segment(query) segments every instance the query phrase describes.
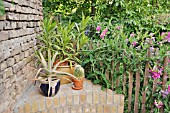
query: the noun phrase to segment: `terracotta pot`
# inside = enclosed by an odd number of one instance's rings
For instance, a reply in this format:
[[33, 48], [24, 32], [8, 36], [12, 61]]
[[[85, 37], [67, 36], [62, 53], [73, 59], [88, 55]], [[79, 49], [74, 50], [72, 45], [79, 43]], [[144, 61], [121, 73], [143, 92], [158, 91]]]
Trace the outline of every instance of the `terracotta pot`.
[[[72, 67], [71, 69], [71, 66], [68, 65], [68, 61], [65, 62], [60, 64], [56, 70], [59, 71], [65, 72], [73, 75], [73, 74], [75, 67], [75, 63]], [[60, 79], [61, 84], [67, 84], [71, 82], [72, 81], [72, 77], [67, 75], [62, 75]], [[58, 63], [59, 61], [60, 60], [56, 60], [56, 63], [55, 61], [54, 65]], [[69, 79], [69, 80], [68, 81], [68, 79]]]
[[72, 88], [76, 90], [81, 90], [83, 87], [83, 83], [84, 79], [79, 80], [72, 78], [73, 83], [74, 83]]

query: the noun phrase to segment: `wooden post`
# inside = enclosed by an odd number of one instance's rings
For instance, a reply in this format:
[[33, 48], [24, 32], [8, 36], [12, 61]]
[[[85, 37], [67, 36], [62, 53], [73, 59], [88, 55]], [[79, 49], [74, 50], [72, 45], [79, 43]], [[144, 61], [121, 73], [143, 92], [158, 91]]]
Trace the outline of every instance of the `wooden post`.
[[163, 70], [163, 75], [162, 88], [165, 92], [166, 88], [166, 85], [165, 87], [167, 80], [167, 73], [166, 68], [168, 65], [168, 63], [169, 59], [167, 55], [164, 59]]
[[[112, 71], [111, 76], [114, 76], [113, 74], [114, 74], [114, 61], [112, 59], [111, 66], [112, 66], [112, 70], [113, 72]], [[114, 82], [113, 77], [110, 78], [112, 78], [111, 81], [112, 82], [111, 85], [112, 90], [114, 90]], [[113, 53], [112, 56], [113, 57], [114, 57]]]
[[[157, 79], [154, 79], [153, 83], [152, 94], [153, 96], [153, 94], [156, 90], [157, 83]], [[153, 103], [151, 106], [151, 112], [149, 113], [153, 113], [154, 112], [153, 105], [154, 107]], [[153, 99], [152, 97], [151, 99]]]
[[132, 95], [133, 81], [133, 74], [131, 70], [129, 72], [129, 84], [128, 97], [128, 113], [132, 112], [131, 111], [131, 107]]
[[94, 16], [95, 16], [95, 6], [92, 4], [94, 4], [94, 0], [90, 1], [92, 2], [91, 5], [91, 15]]
[[[120, 62], [118, 62], [118, 64], [116, 66], [116, 72], [119, 71], [120, 66]], [[121, 77], [118, 77], [116, 81], [116, 87], [120, 86], [119, 85], [119, 81], [120, 83], [119, 78]]]
[[[168, 63], [169, 59], [167, 55], [164, 59], [163, 69], [163, 73], [162, 84], [162, 88], [165, 92], [166, 88], [167, 76], [166, 66], [167, 68], [169, 61]], [[160, 110], [162, 112], [160, 113], [164, 113], [164, 107], [162, 106]]]
[[126, 89], [126, 66], [127, 65], [123, 64], [124, 69], [123, 78], [123, 92], [125, 95]]
[[[145, 71], [144, 80], [143, 87], [147, 86], [148, 82], [149, 68], [149, 61], [146, 62]], [[146, 113], [145, 105], [146, 101], [146, 91], [148, 90], [144, 90], [142, 93], [142, 113]], [[149, 59], [150, 57], [150, 49], [148, 49], [147, 56]]]
[[[139, 69], [136, 73], [136, 81], [135, 94], [135, 98], [134, 109], [134, 113], [138, 113], [138, 109], [139, 95], [140, 81], [140, 73]], [[138, 66], [137, 65], [137, 67], [138, 67]]]

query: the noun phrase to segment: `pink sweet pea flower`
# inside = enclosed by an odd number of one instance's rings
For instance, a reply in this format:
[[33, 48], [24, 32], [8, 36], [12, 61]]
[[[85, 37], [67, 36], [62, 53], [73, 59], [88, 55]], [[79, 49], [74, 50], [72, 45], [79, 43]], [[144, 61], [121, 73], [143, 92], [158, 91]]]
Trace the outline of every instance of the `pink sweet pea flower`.
[[103, 30], [100, 36], [100, 38], [104, 39], [105, 36], [108, 31], [108, 29], [104, 29], [106, 30]]
[[136, 35], [133, 33], [129, 35], [132, 37], [134, 37]]
[[116, 29], [119, 30], [120, 30], [121, 26], [117, 26]]
[[149, 50], [154, 51], [154, 47], [153, 46], [149, 48], [151, 49]]
[[97, 26], [96, 30], [99, 32], [100, 32], [101, 28], [101, 26]]
[[155, 99], [154, 104], [157, 108], [161, 108], [163, 105], [164, 104], [160, 101], [157, 102]]
[[161, 82], [156, 83], [160, 85], [163, 83]]
[[160, 93], [162, 94], [163, 98], [166, 98], [168, 95], [169, 94], [168, 90], [164, 91], [162, 90]]
[[163, 38], [166, 39], [168, 43], [169, 42], [170, 44], [170, 32], [169, 32], [166, 34], [168, 35]]
[[165, 35], [165, 32], [163, 32], [162, 31], [161, 36]]
[[170, 93], [170, 86], [169, 84], [167, 91]]
[[161, 69], [157, 71], [158, 70], [149, 70], [149, 72], [150, 72], [153, 79], [157, 79], [160, 78], [161, 74], [162, 75], [163, 68], [159, 68]]
[[133, 46], [136, 46], [137, 44], [137, 42], [132, 42]]
[[153, 37], [154, 33], [150, 33], [150, 36]]

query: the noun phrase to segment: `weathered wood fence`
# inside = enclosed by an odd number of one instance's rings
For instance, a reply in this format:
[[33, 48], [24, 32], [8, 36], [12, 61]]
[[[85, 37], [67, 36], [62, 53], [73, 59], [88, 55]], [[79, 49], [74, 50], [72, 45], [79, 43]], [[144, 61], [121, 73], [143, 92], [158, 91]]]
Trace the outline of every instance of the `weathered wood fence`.
[[[112, 80], [112, 86], [114, 89], [114, 85], [116, 85], [115, 87], [122, 85], [123, 90], [122, 88], [124, 94], [128, 91], [128, 112], [131, 113], [129, 112], [139, 113], [139, 96], [140, 89], [143, 87], [146, 87], [148, 83], [149, 69], [149, 61], [147, 61], [146, 64], [145, 68], [145, 72], [142, 76], [139, 70], [135, 72], [134, 74], [132, 70], [129, 70], [127, 69], [125, 64], [123, 65], [124, 69], [123, 77], [123, 81], [120, 81], [119, 77], [117, 78], [116, 83], [116, 84], [113, 82], [116, 80]], [[168, 65], [168, 57], [166, 57], [164, 58], [163, 69], [162, 84], [162, 88], [165, 92], [166, 88], [167, 76], [166, 68]], [[141, 101], [142, 105], [140, 109], [142, 110], [142, 113], [146, 113], [146, 107], [145, 109], [146, 101], [146, 91], [148, 90], [144, 90], [142, 93], [142, 103]], [[157, 82], [156, 78], [153, 82], [153, 87], [152, 92], [153, 94], [156, 90], [156, 86]], [[132, 104], [132, 95], [135, 95], [135, 99], [134, 104]], [[118, 63], [116, 67], [116, 70], [119, 71], [119, 68], [120, 64]], [[133, 94], [132, 89], [135, 88], [135, 94]], [[106, 74], [106, 78], [109, 79], [109, 75]], [[143, 84], [141, 84], [141, 79], [145, 79], [143, 81]], [[150, 57], [150, 53], [148, 50], [148, 57]], [[129, 75], [127, 75], [126, 71], [129, 71]], [[153, 105], [151, 111], [152, 113], [153, 111]], [[127, 88], [126, 84], [128, 84], [128, 90]], [[132, 107], [135, 108], [133, 110], [132, 112]], [[161, 111], [163, 113], [163, 107]], [[135, 77], [134, 75], [135, 73]]]
[[[145, 113], [148, 112], [148, 109], [146, 111], [146, 95], [147, 89], [142, 92], [142, 100], [143, 101], [139, 100], [139, 93], [142, 91], [139, 89], [144, 89], [148, 84], [148, 78], [150, 73], [149, 72], [149, 61], [147, 61], [145, 65], [145, 71], [143, 76], [140, 72], [140, 70], [137, 70], [135, 73], [131, 70], [127, 69], [126, 64], [123, 64], [123, 75], [118, 77], [117, 80], [110, 79], [112, 78], [110, 77], [114, 75], [111, 72], [109, 76], [109, 73], [106, 69], [106, 79], [107, 79], [112, 82], [111, 83], [112, 90], [115, 90], [116, 87], [121, 86], [122, 86], [122, 90], [124, 94], [127, 92], [128, 92], [128, 113], [134, 112], [135, 113], [139, 113], [139, 108], [141, 112], [141, 113]], [[162, 88], [165, 92], [166, 89], [167, 75], [166, 67], [168, 66], [169, 61], [169, 57], [167, 55], [164, 59], [163, 64], [163, 76], [161, 76], [162, 78]], [[112, 66], [114, 71], [116, 67], [116, 71], [119, 71], [120, 69], [120, 63], [116, 63], [118, 64], [114, 67], [114, 63], [112, 60], [111, 64], [111, 68]], [[152, 91], [153, 94], [156, 90], [156, 86], [157, 82], [156, 78], [153, 82]], [[147, 52], [147, 56], [148, 58], [152, 57], [150, 50], [149, 48]], [[151, 110], [149, 110], [149, 112], [153, 113], [153, 105], [151, 105]], [[93, 49], [92, 44], [93, 46], [92, 41], [89, 48], [91, 50]], [[135, 99], [133, 104], [132, 98], [134, 98], [133, 95], [135, 95]], [[104, 65], [103, 64], [102, 60], [100, 63], [100, 66]], [[163, 108], [161, 108], [161, 113], [164, 113]], [[139, 107], [139, 103], [142, 104], [140, 109]], [[120, 81], [120, 77], [122, 77], [122, 81]], [[135, 87], [135, 93], [133, 90]], [[127, 72], [128, 70], [128, 74], [127, 76]], [[128, 83], [128, 87], [127, 89], [127, 85]], [[100, 44], [97, 45], [100, 46]], [[115, 82], [116, 80], [116, 84]], [[133, 107], [133, 111], [132, 109]]]

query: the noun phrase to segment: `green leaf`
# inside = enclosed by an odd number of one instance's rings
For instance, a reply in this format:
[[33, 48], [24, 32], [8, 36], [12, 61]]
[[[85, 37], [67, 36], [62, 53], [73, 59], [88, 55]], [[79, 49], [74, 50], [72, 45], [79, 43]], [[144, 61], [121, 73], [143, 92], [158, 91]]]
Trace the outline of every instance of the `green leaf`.
[[5, 13], [5, 9], [4, 4], [2, 0], [0, 0], [0, 16], [3, 16]]

